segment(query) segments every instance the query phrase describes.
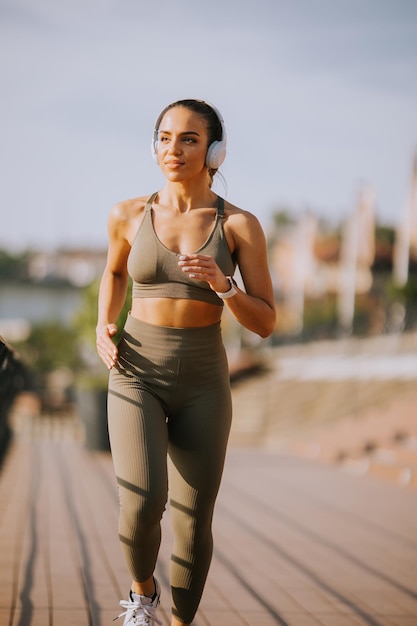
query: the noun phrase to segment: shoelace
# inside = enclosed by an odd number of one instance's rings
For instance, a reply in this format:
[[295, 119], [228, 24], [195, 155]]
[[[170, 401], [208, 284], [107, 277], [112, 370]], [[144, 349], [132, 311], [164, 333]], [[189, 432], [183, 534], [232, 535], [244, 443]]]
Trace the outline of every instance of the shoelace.
[[[153, 622], [155, 622], [161, 626], [162, 626], [162, 622], [158, 619], [154, 613], [156, 608], [150, 605], [144, 605], [138, 601], [126, 600], [122, 600], [118, 603], [126, 610], [116, 617], [113, 621], [125, 616], [130, 612], [132, 613], [138, 610], [143, 611], [144, 616], [146, 621], [141, 621], [144, 626]], [[140, 626], [140, 622], [139, 621], [136, 623]]]

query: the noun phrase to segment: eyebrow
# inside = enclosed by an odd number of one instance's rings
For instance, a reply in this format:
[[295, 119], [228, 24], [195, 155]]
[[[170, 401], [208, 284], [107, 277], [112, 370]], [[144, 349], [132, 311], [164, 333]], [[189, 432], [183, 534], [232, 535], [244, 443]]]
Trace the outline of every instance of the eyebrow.
[[[182, 135], [193, 135], [200, 136], [200, 134], [198, 132], [194, 131], [186, 131], [179, 134]], [[171, 135], [172, 133], [169, 131], [164, 130], [162, 129], [158, 129], [157, 133], [163, 133], [167, 135]]]

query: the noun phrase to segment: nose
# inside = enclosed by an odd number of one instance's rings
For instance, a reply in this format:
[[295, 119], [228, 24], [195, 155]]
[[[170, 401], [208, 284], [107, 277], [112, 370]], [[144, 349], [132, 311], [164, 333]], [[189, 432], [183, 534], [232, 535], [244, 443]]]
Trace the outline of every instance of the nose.
[[168, 153], [173, 154], [177, 154], [181, 153], [182, 149], [181, 148], [180, 138], [178, 138], [172, 137], [169, 143], [168, 149]]

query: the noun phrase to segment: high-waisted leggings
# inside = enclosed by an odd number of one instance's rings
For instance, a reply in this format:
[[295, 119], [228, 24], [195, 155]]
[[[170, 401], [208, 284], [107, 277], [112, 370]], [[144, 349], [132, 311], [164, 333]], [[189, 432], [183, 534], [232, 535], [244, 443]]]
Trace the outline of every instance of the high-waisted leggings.
[[161, 538], [161, 520], [168, 498], [168, 483], [171, 522], [173, 527], [174, 541], [170, 567], [170, 577], [173, 615], [184, 623], [191, 623], [199, 605], [211, 561], [213, 546], [211, 526], [214, 506], [222, 474], [231, 421], [231, 397], [227, 361], [221, 335], [220, 323], [199, 328], [179, 328], [161, 327], [146, 323], [129, 316], [118, 347], [119, 357], [117, 366], [110, 371], [108, 413], [110, 441], [120, 500], [119, 537], [130, 574], [135, 581], [142, 582], [151, 577], [155, 569]]

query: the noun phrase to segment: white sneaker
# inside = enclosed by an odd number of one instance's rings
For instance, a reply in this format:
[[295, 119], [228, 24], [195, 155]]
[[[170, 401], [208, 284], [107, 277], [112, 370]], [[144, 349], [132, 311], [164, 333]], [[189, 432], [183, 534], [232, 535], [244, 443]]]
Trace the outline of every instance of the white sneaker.
[[160, 601], [160, 587], [158, 581], [154, 578], [156, 596], [154, 600], [146, 596], [135, 594], [130, 590], [128, 601], [120, 600], [120, 605], [126, 610], [116, 617], [114, 621], [119, 618], [125, 616], [123, 626], [152, 626], [156, 623], [162, 626], [162, 622], [156, 617], [156, 610]]

